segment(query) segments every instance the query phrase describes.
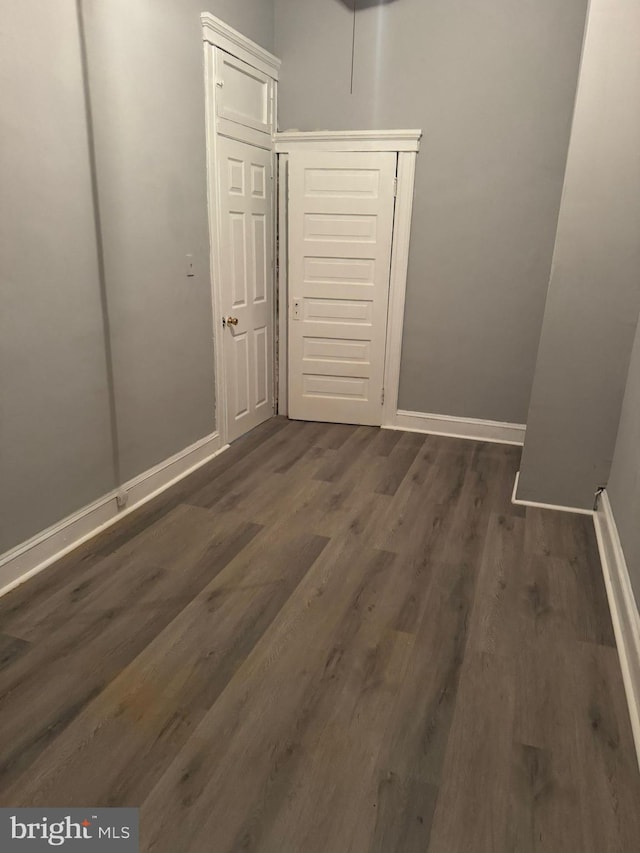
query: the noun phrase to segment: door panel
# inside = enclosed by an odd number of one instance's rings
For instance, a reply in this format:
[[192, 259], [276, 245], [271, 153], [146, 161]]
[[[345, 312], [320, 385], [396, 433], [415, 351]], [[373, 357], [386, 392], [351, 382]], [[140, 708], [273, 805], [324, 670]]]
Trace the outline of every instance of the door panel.
[[221, 303], [224, 316], [238, 320], [237, 325], [228, 325], [223, 329], [226, 377], [227, 421], [227, 440], [231, 441], [273, 415], [273, 333], [272, 260], [273, 256], [271, 190], [271, 153], [263, 149], [220, 136], [218, 140], [218, 155], [220, 183], [221, 237]]
[[216, 110], [218, 118], [234, 122], [261, 132], [270, 134], [272, 130], [272, 80], [260, 71], [220, 50], [217, 55], [216, 81], [217, 85]]
[[389, 152], [360, 153], [304, 152], [292, 154], [289, 160], [289, 352], [289, 415], [297, 419], [380, 425], [382, 414], [382, 396], [397, 155]]

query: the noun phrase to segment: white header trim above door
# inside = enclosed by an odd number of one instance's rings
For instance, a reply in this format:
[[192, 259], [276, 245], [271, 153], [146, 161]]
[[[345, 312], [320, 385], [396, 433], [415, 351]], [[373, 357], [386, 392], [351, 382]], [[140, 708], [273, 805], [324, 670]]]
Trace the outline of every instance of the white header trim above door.
[[418, 152], [422, 130], [413, 130], [339, 131], [285, 131], [275, 135], [275, 149], [277, 153], [289, 153], [312, 144], [315, 151], [373, 151]]
[[249, 64], [276, 80], [278, 79], [281, 61], [272, 54], [210, 13], [204, 12], [201, 16], [204, 41], [216, 46]]

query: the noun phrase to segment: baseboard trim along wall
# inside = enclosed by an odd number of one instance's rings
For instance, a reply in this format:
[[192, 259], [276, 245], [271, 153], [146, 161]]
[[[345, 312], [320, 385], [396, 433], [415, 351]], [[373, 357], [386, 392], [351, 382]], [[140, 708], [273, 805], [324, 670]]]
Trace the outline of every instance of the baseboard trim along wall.
[[598, 509], [594, 514], [594, 522], [607, 594], [621, 667], [638, 762], [640, 767], [640, 614], [635, 599], [626, 562], [608, 495], [605, 490], [600, 496]]
[[519, 483], [519, 477], [520, 471], [516, 473], [512, 495], [512, 503], [517, 505], [528, 506], [576, 514], [581, 514], [593, 516], [593, 510], [562, 505], [558, 505], [520, 499], [516, 497]]
[[[93, 537], [179, 481], [227, 449], [228, 445], [222, 447], [220, 435], [216, 432], [207, 436], [148, 470], [22, 544], [0, 556], [0, 596], [27, 580], [84, 542]], [[118, 495], [127, 495], [127, 502], [124, 508], [118, 508]]]
[[588, 515], [593, 517], [601, 564], [623, 678], [638, 763], [640, 768], [640, 614], [632, 588], [627, 566], [609, 499], [606, 490], [600, 494], [597, 511], [516, 499], [519, 471], [515, 479], [512, 500], [514, 504]]
[[383, 428], [395, 429], [460, 438], [521, 446], [524, 444], [526, 426], [522, 424], [517, 424], [418, 412], [398, 410], [391, 424], [383, 424]]

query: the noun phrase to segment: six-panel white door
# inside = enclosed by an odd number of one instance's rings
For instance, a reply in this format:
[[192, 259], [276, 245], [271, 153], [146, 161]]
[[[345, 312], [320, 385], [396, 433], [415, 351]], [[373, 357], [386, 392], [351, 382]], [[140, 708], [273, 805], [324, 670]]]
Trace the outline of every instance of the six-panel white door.
[[289, 268], [289, 416], [294, 419], [377, 425], [382, 421], [383, 383], [397, 154], [387, 152], [343, 153], [335, 152], [293, 153], [289, 160], [288, 233]]
[[227, 416], [226, 440], [232, 441], [273, 415], [273, 320], [272, 267], [273, 249], [272, 230], [273, 216], [271, 178], [272, 152], [239, 141], [218, 136], [218, 169], [220, 193], [221, 239], [220, 245], [222, 280], [220, 284], [220, 300], [226, 327], [219, 331], [224, 337], [225, 387]]

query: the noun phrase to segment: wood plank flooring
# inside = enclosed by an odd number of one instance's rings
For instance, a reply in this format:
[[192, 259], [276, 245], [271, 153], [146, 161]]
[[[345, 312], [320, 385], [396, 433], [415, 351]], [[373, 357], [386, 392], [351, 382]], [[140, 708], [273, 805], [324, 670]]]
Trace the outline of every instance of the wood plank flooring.
[[266, 853], [613, 853], [640, 849], [640, 781], [591, 518], [512, 506], [510, 497], [520, 452], [513, 447], [359, 427], [294, 422], [275, 417], [183, 482], [0, 600], [0, 804], [16, 806], [140, 806], [143, 851], [222, 853], [239, 850]]

